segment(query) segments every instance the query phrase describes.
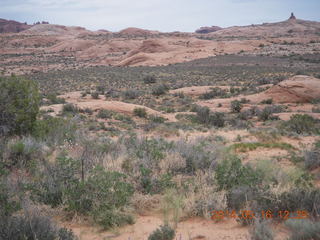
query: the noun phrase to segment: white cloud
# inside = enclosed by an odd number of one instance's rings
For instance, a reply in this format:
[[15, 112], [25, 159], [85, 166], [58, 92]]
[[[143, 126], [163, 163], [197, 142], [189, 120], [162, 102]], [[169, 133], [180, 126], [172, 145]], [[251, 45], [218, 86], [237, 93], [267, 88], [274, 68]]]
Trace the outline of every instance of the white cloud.
[[266, 21], [274, 21], [283, 20], [287, 18], [291, 11], [295, 11], [297, 16], [300, 15], [298, 11], [302, 12], [300, 16], [311, 16], [315, 20], [319, 20], [319, 15], [316, 10], [320, 8], [320, 4], [319, 0], [309, 0], [307, 3], [297, 0], [189, 0], [85, 0], [0, 0], [0, 17], [5, 16], [11, 19], [16, 19], [22, 21], [34, 22], [40, 20], [48, 20], [52, 23], [67, 25], [77, 25], [86, 27], [93, 30], [103, 28], [114, 31], [130, 26], [139, 27], [164, 31], [172, 31], [176, 30], [185, 31], [193, 31], [200, 26], [209, 25], [219, 25], [223, 27], [233, 25], [244, 25], [254, 23], [260, 23]]

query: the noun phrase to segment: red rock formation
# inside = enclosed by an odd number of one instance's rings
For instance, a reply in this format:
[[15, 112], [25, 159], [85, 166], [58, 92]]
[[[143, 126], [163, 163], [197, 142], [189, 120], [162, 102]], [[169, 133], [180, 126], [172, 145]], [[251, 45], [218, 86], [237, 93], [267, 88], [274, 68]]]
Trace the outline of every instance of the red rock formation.
[[202, 27], [199, 29], [198, 29], [195, 31], [196, 33], [205, 34], [213, 32], [215, 32], [222, 29], [221, 27], [216, 26], [213, 26], [209, 27]]
[[21, 23], [16, 21], [10, 20], [0, 19], [0, 33], [17, 33], [25, 30], [30, 28], [32, 26], [25, 23]]
[[290, 17], [289, 20], [295, 20], [296, 18], [293, 12], [292, 12]]

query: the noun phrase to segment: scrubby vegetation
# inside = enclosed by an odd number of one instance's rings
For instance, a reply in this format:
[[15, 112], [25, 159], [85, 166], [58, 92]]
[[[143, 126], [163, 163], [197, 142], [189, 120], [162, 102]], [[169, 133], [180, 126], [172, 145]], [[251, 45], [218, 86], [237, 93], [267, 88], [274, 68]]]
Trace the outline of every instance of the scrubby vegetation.
[[[260, 92], [262, 84], [277, 83], [293, 73], [295, 68], [286, 66], [288, 60], [257, 56], [236, 56], [232, 55], [161, 67], [138, 67], [128, 68], [96, 67], [33, 75], [40, 85], [42, 101], [35, 83], [18, 77], [0, 79], [1, 90], [0, 117], [0, 202], [1, 206], [0, 223], [0, 239], [20, 239], [24, 236], [29, 239], [77, 239], [71, 231], [60, 227], [44, 213], [38, 214], [42, 207], [52, 210], [65, 219], [85, 219], [88, 224], [111, 230], [129, 224], [134, 224], [141, 212], [163, 214], [163, 223], [158, 229], [154, 228], [148, 239], [174, 239], [177, 226], [184, 219], [195, 216], [210, 219], [213, 210], [236, 212], [238, 224], [249, 225], [251, 239], [274, 239], [276, 233], [273, 224], [284, 224], [293, 233], [290, 239], [316, 239], [319, 217], [320, 191], [316, 184], [319, 178], [317, 171], [320, 167], [318, 138], [320, 121], [306, 114], [293, 114], [288, 121], [281, 121], [277, 114], [292, 111], [284, 105], [276, 105], [269, 99], [250, 107], [245, 95]], [[80, 103], [60, 98], [56, 92], [72, 89], [81, 82], [81, 99], [101, 103], [114, 100], [129, 103], [126, 111], [86, 106], [80, 109]], [[294, 214], [301, 210], [308, 211], [309, 217], [303, 223], [282, 218], [265, 219], [261, 212], [269, 210], [274, 214], [287, 210]], [[214, 87], [204, 94], [195, 95], [169, 90], [192, 85], [218, 85], [231, 87]], [[226, 106], [222, 103], [211, 106], [202, 100], [241, 96]], [[45, 107], [55, 104], [61, 104], [61, 111], [47, 109], [38, 111], [41, 104]], [[251, 211], [256, 214], [256, 219], [240, 217], [244, 211]], [[309, 67], [308, 71], [312, 73], [318, 71]], [[284, 65], [275, 66], [273, 60]], [[15, 235], [13, 229], [19, 229], [19, 234]], [[59, 79], [63, 76], [65, 80], [62, 84]], [[299, 234], [294, 231], [302, 228]]]

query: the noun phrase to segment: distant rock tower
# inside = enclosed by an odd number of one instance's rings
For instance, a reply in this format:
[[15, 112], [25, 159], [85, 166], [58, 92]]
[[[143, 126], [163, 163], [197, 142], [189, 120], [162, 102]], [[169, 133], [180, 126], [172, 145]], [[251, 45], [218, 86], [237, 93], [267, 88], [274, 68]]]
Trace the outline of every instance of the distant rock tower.
[[296, 18], [293, 12], [292, 12], [290, 17], [289, 20], [296, 20]]

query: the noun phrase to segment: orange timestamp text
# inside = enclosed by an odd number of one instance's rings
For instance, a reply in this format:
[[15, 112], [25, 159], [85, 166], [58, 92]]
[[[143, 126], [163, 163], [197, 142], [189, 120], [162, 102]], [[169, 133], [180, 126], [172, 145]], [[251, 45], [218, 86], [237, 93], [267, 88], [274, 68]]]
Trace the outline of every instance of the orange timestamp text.
[[250, 210], [244, 210], [237, 212], [234, 210], [214, 210], [212, 211], [211, 212], [211, 219], [214, 220], [222, 220], [226, 218], [243, 219], [252, 219], [256, 218], [269, 219], [280, 219], [284, 220], [291, 219], [305, 219], [309, 218], [309, 214], [306, 210], [288, 211], [289, 210], [277, 211], [267, 210], [259, 212], [254, 212]]

